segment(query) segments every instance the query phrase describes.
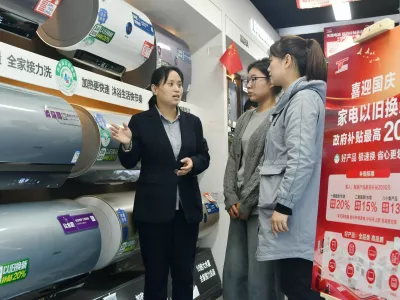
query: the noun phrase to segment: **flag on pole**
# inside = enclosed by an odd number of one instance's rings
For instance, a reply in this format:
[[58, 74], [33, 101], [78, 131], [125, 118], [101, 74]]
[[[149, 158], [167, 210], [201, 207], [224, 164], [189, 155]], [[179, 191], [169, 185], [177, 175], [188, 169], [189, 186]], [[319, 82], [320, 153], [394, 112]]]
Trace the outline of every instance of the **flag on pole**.
[[231, 75], [238, 72], [242, 70], [243, 68], [240, 57], [235, 44], [232, 41], [232, 43], [221, 57], [220, 61], [226, 68], [229, 74], [230, 75]]

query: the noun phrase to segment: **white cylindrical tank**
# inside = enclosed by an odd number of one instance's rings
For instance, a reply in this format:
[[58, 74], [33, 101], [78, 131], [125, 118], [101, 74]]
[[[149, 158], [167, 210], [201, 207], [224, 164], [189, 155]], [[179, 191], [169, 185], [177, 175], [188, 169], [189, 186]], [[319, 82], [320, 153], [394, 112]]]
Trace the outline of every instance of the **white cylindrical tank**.
[[78, 115], [69, 103], [62, 98], [26, 89], [0, 83], [0, 138], [1, 142], [0, 151], [0, 190], [11, 189], [54, 188], [62, 186], [70, 174], [80, 153], [82, 140], [82, 129]]
[[[50, 1], [26, 0], [0, 0], [0, 8], [11, 12], [16, 15], [21, 16], [33, 22], [38, 23], [39, 26], [46, 22], [56, 9], [58, 5], [56, 5]], [[44, 2], [51, 2], [49, 3], [42, 3]]]
[[101, 195], [80, 197], [76, 201], [85, 206], [94, 213], [99, 222], [102, 239], [102, 243], [100, 257], [95, 267], [96, 270], [101, 269], [107, 266], [132, 256], [139, 252], [139, 247], [137, 230], [134, 225], [132, 217], [134, 199], [135, 197], [135, 191], [107, 194]]
[[70, 200], [57, 200], [45, 202], [9, 204], [1, 205], [0, 212], [0, 299], [7, 299], [45, 288], [60, 282], [91, 272], [97, 263], [101, 248], [101, 236], [98, 221], [92, 212], [80, 203]]
[[127, 3], [123, 0], [69, 0], [63, 2], [54, 14], [53, 18], [49, 20], [42, 26], [37, 31], [40, 38], [49, 45], [60, 50], [66, 56], [115, 75], [121, 75], [126, 71], [134, 70], [143, 64], [149, 57], [154, 45], [154, 30], [151, 22], [147, 16]]
[[129, 115], [120, 114], [101, 111], [86, 108], [78, 105], [72, 104], [79, 118], [82, 125], [82, 150], [69, 178], [77, 178], [81, 181], [100, 184], [107, 183], [134, 182], [138, 179], [139, 171], [131, 170], [126, 170], [120, 163], [118, 156], [119, 143], [113, 139], [109, 128], [111, 123], [122, 126], [122, 122], [128, 124], [130, 119]]

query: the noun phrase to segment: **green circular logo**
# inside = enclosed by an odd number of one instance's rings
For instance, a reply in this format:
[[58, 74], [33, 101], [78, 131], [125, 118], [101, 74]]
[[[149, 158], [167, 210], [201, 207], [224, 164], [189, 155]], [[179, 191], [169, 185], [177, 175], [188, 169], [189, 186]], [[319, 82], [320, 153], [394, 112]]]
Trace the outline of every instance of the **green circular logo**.
[[108, 130], [102, 129], [100, 131], [100, 135], [101, 143], [103, 147], [107, 147], [110, 143], [111, 139], [110, 132], [109, 134]]
[[56, 67], [56, 78], [57, 84], [59, 88], [62, 93], [68, 96], [72, 96], [75, 92], [77, 87], [77, 75], [75, 70], [74, 67], [70, 61], [66, 59], [61, 59], [58, 63]]
[[91, 36], [87, 36], [89, 37], [86, 37], [83, 41], [84, 44], [88, 46], [90, 46], [94, 44], [95, 40], [95, 38]]

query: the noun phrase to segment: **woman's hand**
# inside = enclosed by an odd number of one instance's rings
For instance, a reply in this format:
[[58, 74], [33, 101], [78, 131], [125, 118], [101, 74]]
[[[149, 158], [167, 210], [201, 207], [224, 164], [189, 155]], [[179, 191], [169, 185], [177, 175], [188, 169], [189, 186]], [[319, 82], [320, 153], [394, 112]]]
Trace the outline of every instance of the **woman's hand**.
[[288, 224], [288, 215], [282, 214], [276, 211], [275, 210], [272, 216], [271, 223], [273, 234], [274, 234], [276, 238], [280, 232], [287, 232], [289, 231]]
[[125, 123], [123, 123], [123, 127], [118, 126], [113, 124], [111, 124], [110, 128], [112, 135], [113, 138], [119, 142], [124, 145], [125, 149], [129, 148], [129, 146], [131, 142], [132, 137], [132, 133], [127, 124]]
[[238, 206], [239, 203], [234, 204], [230, 209], [229, 212], [230, 217], [234, 219], [237, 219], [239, 217]]
[[185, 158], [180, 161], [184, 164], [183, 165], [177, 173], [178, 176], [184, 176], [188, 174], [193, 168], [193, 163], [192, 159], [188, 158]]

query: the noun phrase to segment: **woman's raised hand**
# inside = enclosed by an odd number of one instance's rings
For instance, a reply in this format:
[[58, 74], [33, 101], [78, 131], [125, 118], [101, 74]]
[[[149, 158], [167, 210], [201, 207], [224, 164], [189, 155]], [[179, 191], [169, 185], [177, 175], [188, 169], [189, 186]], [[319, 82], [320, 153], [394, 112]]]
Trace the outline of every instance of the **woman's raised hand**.
[[112, 135], [113, 138], [128, 148], [132, 138], [132, 133], [127, 124], [125, 123], [123, 123], [123, 127], [115, 125], [116, 124], [111, 124], [110, 128]]

